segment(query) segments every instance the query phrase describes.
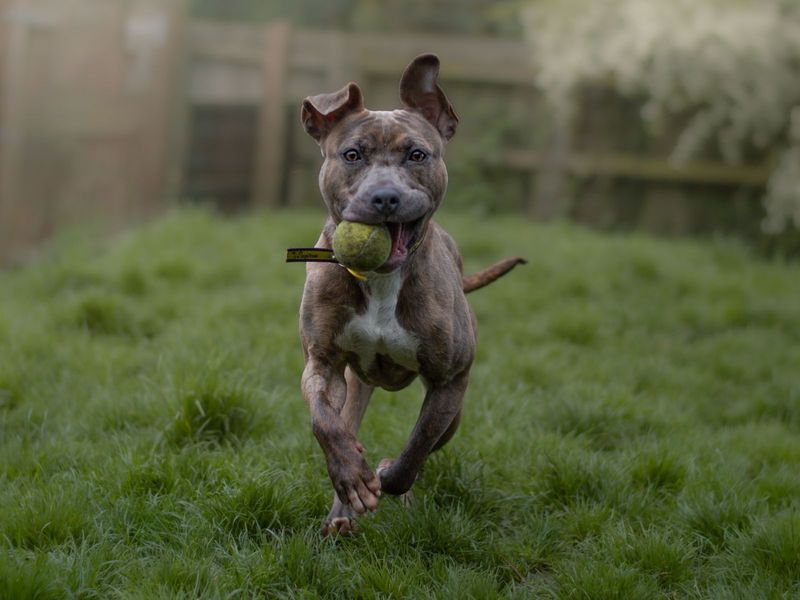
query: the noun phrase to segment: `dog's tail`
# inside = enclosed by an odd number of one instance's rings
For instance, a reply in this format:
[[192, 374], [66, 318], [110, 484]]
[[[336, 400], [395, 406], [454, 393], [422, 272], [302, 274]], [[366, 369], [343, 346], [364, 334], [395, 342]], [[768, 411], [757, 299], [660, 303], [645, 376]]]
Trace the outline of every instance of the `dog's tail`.
[[463, 289], [465, 293], [469, 293], [485, 286], [493, 282], [497, 279], [510, 271], [516, 266], [522, 264], [526, 264], [528, 260], [518, 257], [513, 257], [502, 260], [495, 264], [469, 276], [463, 278]]

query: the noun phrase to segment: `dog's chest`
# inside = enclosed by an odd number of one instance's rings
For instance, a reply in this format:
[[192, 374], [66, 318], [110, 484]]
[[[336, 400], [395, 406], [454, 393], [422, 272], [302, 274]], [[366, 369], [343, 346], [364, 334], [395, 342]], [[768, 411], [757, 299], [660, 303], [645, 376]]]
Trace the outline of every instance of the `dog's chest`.
[[417, 352], [419, 343], [415, 336], [402, 327], [395, 317], [399, 293], [402, 285], [402, 278], [399, 270], [386, 275], [371, 274], [368, 285], [369, 291], [366, 311], [361, 314], [355, 314], [336, 338], [336, 342], [343, 350], [354, 353], [358, 356], [360, 367], [365, 370], [369, 369], [375, 362], [378, 355], [389, 357], [396, 364], [412, 371], [418, 371]]

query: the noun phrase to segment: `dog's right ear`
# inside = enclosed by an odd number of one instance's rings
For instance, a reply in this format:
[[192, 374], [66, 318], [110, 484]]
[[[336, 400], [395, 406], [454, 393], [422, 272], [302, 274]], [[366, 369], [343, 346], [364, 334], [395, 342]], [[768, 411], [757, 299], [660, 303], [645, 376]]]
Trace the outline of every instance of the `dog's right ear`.
[[350, 113], [360, 111], [364, 109], [362, 94], [360, 88], [353, 82], [336, 92], [307, 97], [302, 103], [301, 120], [306, 132], [314, 138], [317, 142], [321, 142], [330, 131], [339, 121]]

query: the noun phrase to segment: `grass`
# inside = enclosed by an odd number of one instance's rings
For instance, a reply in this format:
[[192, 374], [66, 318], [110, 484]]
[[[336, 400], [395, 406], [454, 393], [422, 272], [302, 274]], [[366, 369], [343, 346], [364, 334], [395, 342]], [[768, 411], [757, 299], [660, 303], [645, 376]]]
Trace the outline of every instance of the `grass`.
[[[410, 509], [386, 496], [376, 517], [362, 520], [360, 534], [348, 539], [322, 539], [317, 531], [330, 503], [331, 489], [298, 387], [302, 361], [296, 325], [304, 268], [281, 262], [284, 247], [314, 243], [322, 214], [267, 214], [222, 221], [202, 212], [181, 212], [106, 244], [61, 240], [33, 265], [0, 275], [0, 598], [497, 598], [797, 598], [800, 590], [800, 266], [759, 260], [735, 242], [660, 241], [637, 235], [601, 235], [565, 225], [537, 226], [515, 218], [482, 220], [447, 213], [440, 219], [461, 244], [468, 272], [509, 254], [526, 255], [531, 263], [470, 298], [480, 323], [480, 340], [461, 430], [448, 447], [429, 460]], [[377, 393], [365, 420], [362, 438], [371, 464], [398, 452], [419, 411], [420, 386], [395, 394]]]

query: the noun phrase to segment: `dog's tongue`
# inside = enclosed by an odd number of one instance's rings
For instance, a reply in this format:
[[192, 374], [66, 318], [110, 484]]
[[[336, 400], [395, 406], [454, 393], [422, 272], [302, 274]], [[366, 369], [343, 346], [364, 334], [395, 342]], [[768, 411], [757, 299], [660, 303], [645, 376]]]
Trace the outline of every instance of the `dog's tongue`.
[[405, 230], [403, 223], [389, 223], [388, 225], [392, 240], [392, 246], [390, 255], [387, 262], [405, 257], [407, 253]]

